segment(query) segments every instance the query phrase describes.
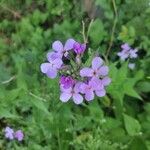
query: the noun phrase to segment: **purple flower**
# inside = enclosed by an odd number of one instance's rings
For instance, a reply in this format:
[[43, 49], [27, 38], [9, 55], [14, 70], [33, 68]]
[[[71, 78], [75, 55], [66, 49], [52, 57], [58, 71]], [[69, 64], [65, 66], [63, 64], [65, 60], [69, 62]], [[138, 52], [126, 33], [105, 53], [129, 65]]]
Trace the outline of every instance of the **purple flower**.
[[61, 59], [64, 55], [66, 58], [68, 55], [68, 51], [72, 49], [73, 49], [73, 44], [74, 46], [75, 40], [73, 39], [68, 39], [63, 47], [63, 44], [59, 41], [55, 41], [52, 45], [52, 47], [55, 52], [56, 55], [57, 53], [57, 57], [58, 55]]
[[46, 56], [48, 57], [48, 59], [49, 63], [45, 63], [41, 64], [41, 69], [42, 73], [45, 73], [48, 77], [53, 79], [54, 78], [57, 76], [58, 69], [60, 69], [60, 68], [63, 63], [61, 59], [60, 58], [56, 58], [56, 59], [51, 58], [51, 55]]
[[81, 104], [83, 101], [83, 97], [82, 97], [80, 93], [79, 95], [80, 90], [79, 85], [80, 87], [80, 83], [76, 83], [74, 87], [69, 87], [71, 88], [65, 89], [61, 88], [62, 94], [61, 92], [60, 99], [62, 102], [67, 102], [71, 97], [73, 99], [74, 103], [79, 104]]
[[137, 58], [137, 49], [134, 49], [134, 50], [126, 43], [122, 45], [121, 44], [122, 51], [117, 53], [117, 54], [120, 58], [120, 59], [124, 61], [126, 59], [130, 57], [131, 58]]
[[74, 79], [70, 76], [61, 76], [60, 79], [60, 85], [65, 89], [67, 89], [71, 87], [75, 84], [75, 80], [72, 80]]
[[95, 93], [98, 97], [102, 97], [106, 95], [106, 92], [104, 87], [108, 85], [111, 81], [110, 82], [110, 78], [106, 77], [105, 78], [101, 80], [102, 79], [94, 78], [93, 77], [94, 87]]
[[83, 94], [85, 94], [85, 99], [88, 101], [90, 101], [94, 99], [94, 92], [95, 86], [95, 82], [90, 81], [87, 83], [82, 83], [80, 86], [80, 92]]
[[87, 67], [80, 70], [80, 76], [83, 77], [95, 77], [106, 76], [107, 75], [109, 70], [107, 66], [103, 66], [103, 60], [99, 57], [95, 57], [92, 61], [92, 68], [89, 68]]
[[133, 63], [129, 63], [128, 66], [132, 71], [135, 67], [135, 64]]
[[75, 53], [80, 55], [80, 54], [84, 53], [84, 52], [86, 48], [86, 44], [81, 44], [77, 42], [75, 42], [73, 46], [73, 50], [74, 48]]
[[9, 127], [6, 127], [5, 130], [5, 137], [10, 140], [13, 140], [14, 138], [14, 130]]
[[106, 92], [104, 88], [106, 86], [109, 84], [110, 84], [111, 81], [110, 78], [106, 77], [105, 78], [101, 80], [97, 78], [93, 78], [87, 83], [82, 83], [80, 86], [80, 92], [83, 94], [85, 94], [85, 99], [88, 101], [90, 101], [94, 99], [94, 95], [95, 93], [98, 97], [102, 97], [106, 95]]
[[17, 130], [14, 135], [15, 137], [18, 141], [22, 141], [24, 137], [24, 136], [23, 132], [21, 130]]

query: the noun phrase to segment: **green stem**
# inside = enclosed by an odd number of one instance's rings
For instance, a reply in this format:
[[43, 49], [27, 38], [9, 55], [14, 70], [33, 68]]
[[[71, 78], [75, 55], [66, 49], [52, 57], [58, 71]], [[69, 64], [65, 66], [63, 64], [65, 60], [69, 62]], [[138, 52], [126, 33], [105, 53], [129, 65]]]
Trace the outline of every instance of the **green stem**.
[[113, 24], [111, 36], [108, 49], [107, 48], [106, 54], [106, 58], [108, 58], [111, 48], [113, 44], [114, 39], [114, 35], [116, 27], [116, 26], [118, 19], [117, 7], [116, 6], [115, 0], [112, 0], [114, 10], [115, 16], [114, 23]]

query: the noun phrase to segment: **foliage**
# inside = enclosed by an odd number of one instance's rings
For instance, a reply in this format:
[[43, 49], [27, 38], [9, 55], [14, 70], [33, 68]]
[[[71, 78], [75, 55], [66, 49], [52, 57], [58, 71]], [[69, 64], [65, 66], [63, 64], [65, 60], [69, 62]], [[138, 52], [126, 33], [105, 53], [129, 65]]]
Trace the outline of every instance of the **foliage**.
[[[150, 0], [111, 0], [107, 2], [104, 0], [96, 0], [91, 7], [86, 8], [84, 1], [68, 0], [55, 1], [51, 0], [40, 0], [36, 1], [32, 0], [24, 1], [22, 0], [18, 1], [0, 0], [0, 63], [0, 149], [13, 150], [47, 150], [54, 149], [65, 150], [75, 149], [114, 150], [118, 149], [123, 150], [146, 150], [150, 149], [150, 104], [149, 100], [150, 92], [150, 71], [149, 67], [150, 61]], [[64, 104], [59, 99], [59, 90], [58, 79], [54, 80], [48, 79], [41, 74], [39, 66], [45, 59], [45, 54], [51, 50], [51, 45], [53, 41], [58, 39], [64, 41], [68, 38], [72, 37], [83, 42], [82, 31], [82, 20], [85, 21], [86, 32], [90, 23], [89, 8], [95, 9], [95, 16], [88, 33], [88, 40], [91, 46], [87, 54], [87, 58], [86, 62], [89, 63], [91, 59], [89, 56], [96, 52], [105, 58], [110, 70], [110, 75], [112, 82], [108, 88], [107, 97], [94, 99], [92, 102], [77, 106], [72, 102]], [[124, 62], [120, 62], [117, 56], [117, 52], [120, 51], [120, 45], [125, 42], [139, 49], [138, 53], [139, 57], [136, 61], [136, 66], [134, 70], [129, 70], [128, 65], [128, 61]], [[16, 129], [22, 129], [25, 135], [24, 141], [20, 143], [16, 141], [9, 141], [4, 138], [4, 129], [7, 125]], [[112, 44], [108, 59], [105, 55], [112, 39]], [[114, 33], [112, 33], [115, 17], [118, 19]], [[115, 16], [114, 3], [117, 9], [117, 16]]]

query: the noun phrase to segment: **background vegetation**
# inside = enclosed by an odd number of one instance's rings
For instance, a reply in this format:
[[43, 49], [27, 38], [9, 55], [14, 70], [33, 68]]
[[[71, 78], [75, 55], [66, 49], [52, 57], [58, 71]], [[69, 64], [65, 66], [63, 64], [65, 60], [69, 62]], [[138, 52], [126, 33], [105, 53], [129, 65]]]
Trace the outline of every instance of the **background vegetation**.
[[[62, 0], [58, 1], [50, 0], [0, 0], [0, 149], [5, 150], [75, 150], [150, 150], [150, 54], [150, 0], [69, 0]], [[39, 67], [41, 63], [45, 61], [45, 54], [51, 49], [51, 45], [54, 40], [60, 40], [64, 41], [68, 38], [72, 37], [83, 43], [82, 26], [82, 19], [84, 22], [86, 31], [92, 19], [90, 30], [88, 34], [89, 40], [88, 44], [91, 49], [91, 53], [97, 52], [105, 58], [108, 58], [108, 62], [110, 69], [110, 76], [112, 79], [112, 84], [107, 88], [108, 93], [106, 97], [102, 98], [98, 98], [89, 103], [85, 103], [81, 106], [77, 106], [71, 101], [65, 104], [59, 101], [59, 90], [58, 79], [54, 80], [49, 79], [42, 74]], [[136, 66], [134, 70], [129, 70], [127, 62], [121, 64], [116, 54], [120, 49], [121, 44], [126, 42], [139, 49], [138, 53], [139, 57], [135, 60]], [[6, 140], [3, 133], [5, 126], [10, 126], [16, 129], [22, 129], [25, 135], [24, 142], [10, 141]]]

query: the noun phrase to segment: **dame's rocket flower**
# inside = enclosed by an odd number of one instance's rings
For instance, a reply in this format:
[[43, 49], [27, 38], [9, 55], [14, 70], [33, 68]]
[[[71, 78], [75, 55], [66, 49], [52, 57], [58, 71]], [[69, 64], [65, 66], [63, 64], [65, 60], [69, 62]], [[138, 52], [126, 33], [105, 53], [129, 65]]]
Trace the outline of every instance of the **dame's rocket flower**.
[[71, 97], [73, 99], [74, 103], [79, 104], [81, 104], [83, 101], [83, 97], [82, 97], [80, 93], [79, 95], [80, 90], [79, 85], [80, 87], [80, 83], [75, 83], [77, 84], [73, 87], [69, 87], [71, 88], [65, 89], [61, 88], [61, 92], [60, 99], [62, 102], [67, 102]]
[[14, 136], [18, 141], [22, 141], [24, 137], [24, 135], [22, 131], [23, 130], [17, 130], [14, 135]]
[[117, 53], [117, 54], [120, 58], [120, 59], [124, 61], [125, 59], [130, 58], [137, 58], [138, 54], [137, 56], [137, 49], [133, 49], [126, 43], [122, 45], [121, 44], [122, 51]]
[[[48, 62], [41, 64], [41, 71], [45, 74], [52, 79], [56, 77], [58, 72], [59, 72], [60, 78], [59, 82], [61, 91], [60, 98], [61, 102], [66, 102], [70, 99], [72, 99], [74, 103], [79, 104], [83, 103], [83, 98], [84, 96], [85, 100], [89, 101], [93, 100], [95, 95], [102, 97], [106, 95], [105, 87], [110, 84], [111, 81], [109, 77], [107, 77], [109, 69], [106, 65], [105, 67], [103, 60], [99, 57], [97, 57], [93, 58], [92, 62], [91, 67], [86, 67], [81, 69], [82, 64], [82, 60], [83, 54], [86, 48], [86, 44], [82, 44], [78, 42], [77, 42], [73, 39], [68, 39], [63, 47], [63, 44], [59, 41], [55, 41], [52, 45], [52, 47], [54, 51], [47, 54], [47, 58]], [[126, 49], [127, 49], [127, 45], [122, 46]], [[63, 58], [67, 56], [67, 59]], [[20, 134], [21, 136], [21, 132], [19, 132]]]
[[92, 61], [92, 67], [90, 68], [86, 67], [80, 70], [80, 76], [83, 77], [95, 77], [106, 76], [107, 75], [109, 70], [108, 67], [103, 65], [103, 60], [99, 57], [95, 57]]
[[79, 88], [80, 88], [80, 92], [83, 94], [85, 94], [85, 99], [88, 101], [90, 101], [94, 99], [94, 94], [95, 82], [91, 81], [87, 82], [89, 83], [82, 83]]
[[5, 137], [10, 140], [13, 140], [14, 138], [14, 130], [12, 129], [13, 128], [7, 127], [5, 129]]

